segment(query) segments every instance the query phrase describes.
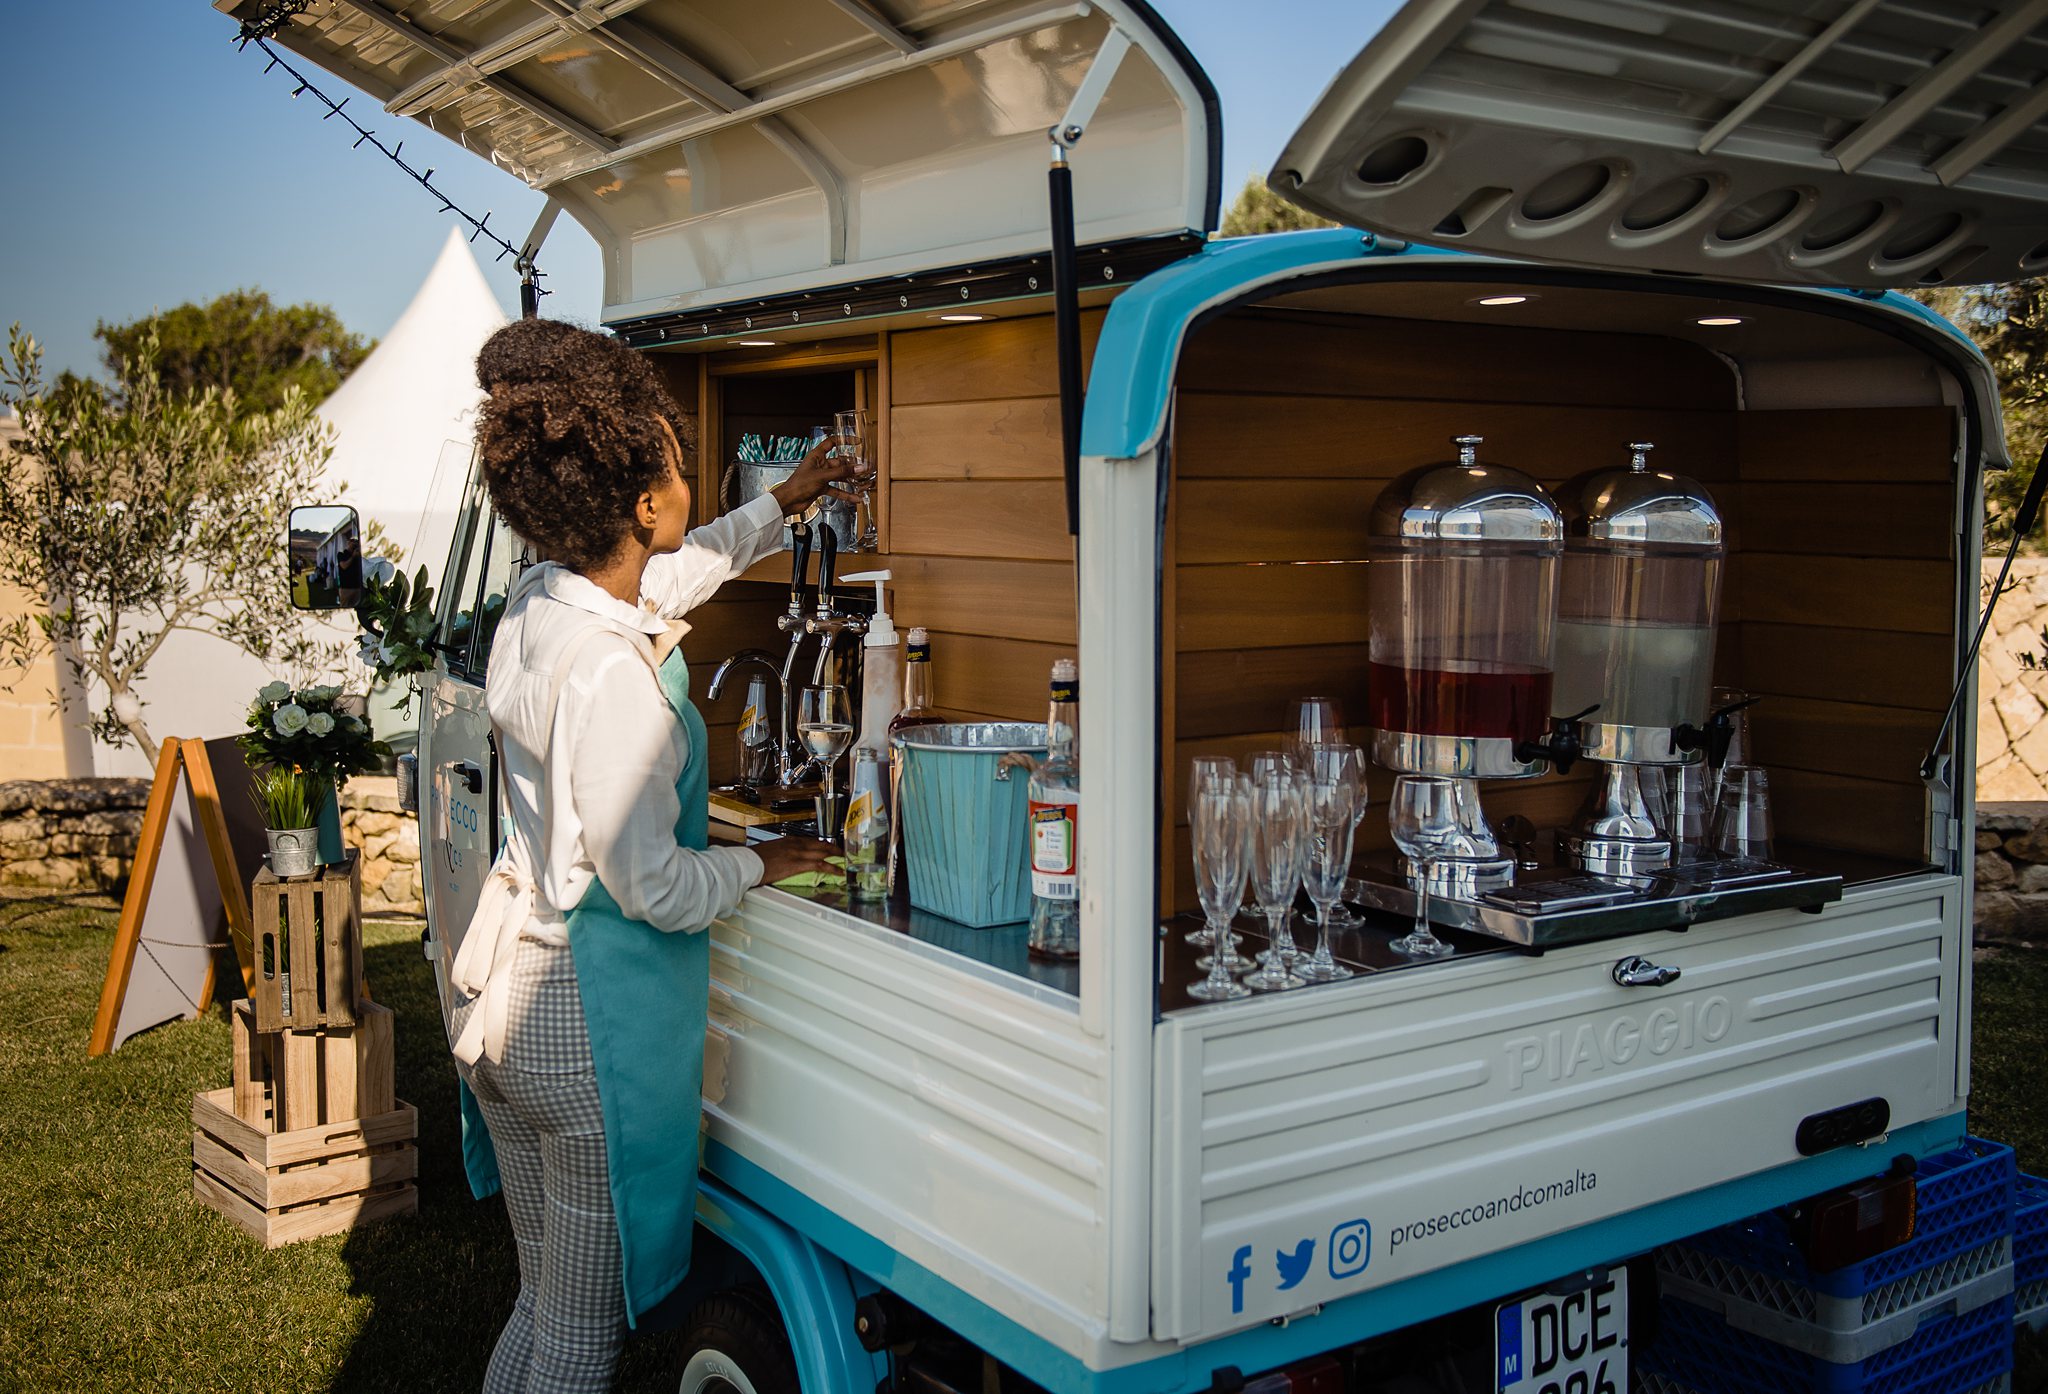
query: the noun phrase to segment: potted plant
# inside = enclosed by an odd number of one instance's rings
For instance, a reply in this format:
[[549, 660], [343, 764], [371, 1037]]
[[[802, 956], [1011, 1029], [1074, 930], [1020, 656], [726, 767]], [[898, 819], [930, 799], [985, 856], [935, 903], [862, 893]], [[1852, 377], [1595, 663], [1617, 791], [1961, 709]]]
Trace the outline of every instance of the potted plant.
[[239, 739], [244, 752], [260, 765], [305, 775], [315, 807], [321, 863], [337, 864], [345, 858], [339, 822], [338, 787], [347, 777], [375, 769], [390, 752], [387, 743], [376, 740], [367, 719], [343, 706], [356, 704], [337, 686], [311, 686], [295, 690], [280, 680], [262, 687], [248, 710], [248, 731]]
[[273, 873], [282, 878], [309, 874], [318, 867], [317, 795], [310, 777], [301, 771], [274, 765], [257, 773], [252, 780], [252, 795], [264, 818], [268, 845], [268, 862]]

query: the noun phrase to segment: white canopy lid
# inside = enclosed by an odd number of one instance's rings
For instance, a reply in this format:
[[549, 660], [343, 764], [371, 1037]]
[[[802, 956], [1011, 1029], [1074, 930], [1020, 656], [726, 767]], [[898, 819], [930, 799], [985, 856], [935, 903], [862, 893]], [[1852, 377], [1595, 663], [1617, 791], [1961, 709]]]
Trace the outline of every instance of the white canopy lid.
[[2008, 280], [2048, 270], [2048, 0], [1681, 0], [1411, 0], [1332, 84], [1277, 160], [1271, 186], [1313, 212], [1403, 238], [1521, 258], [1757, 282], [1888, 288]]
[[[1142, 0], [317, 0], [273, 39], [551, 194], [589, 229], [605, 252], [605, 320], [619, 320], [1043, 252], [1050, 246], [1044, 174], [1050, 128], [1060, 120], [1112, 27], [1132, 41], [1074, 159], [1079, 242], [1084, 244], [1213, 229], [1219, 196], [1221, 132], [1213, 90], [1194, 60]], [[242, 20], [262, 12], [267, 0], [215, 0], [216, 8]]]

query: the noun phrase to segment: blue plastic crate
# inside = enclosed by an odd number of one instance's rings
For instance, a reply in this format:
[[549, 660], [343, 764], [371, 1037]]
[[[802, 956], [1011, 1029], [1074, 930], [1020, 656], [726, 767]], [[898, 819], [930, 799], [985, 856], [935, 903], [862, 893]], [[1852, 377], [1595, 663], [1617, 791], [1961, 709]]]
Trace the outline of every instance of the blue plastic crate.
[[2016, 1177], [2015, 1196], [2014, 1261], [2016, 1287], [2024, 1289], [2048, 1280], [2048, 1180], [2021, 1173]]
[[1690, 1390], [1697, 1394], [1948, 1394], [1993, 1385], [2012, 1370], [2014, 1302], [2008, 1296], [1964, 1315], [1930, 1322], [1906, 1340], [1853, 1364], [1833, 1364], [1732, 1327], [1715, 1314], [1671, 1298], [1659, 1303], [1659, 1332], [1647, 1348], [1632, 1352], [1634, 1365], [1646, 1378], [1643, 1384]]
[[1923, 1160], [1918, 1168], [1918, 1211], [1912, 1240], [1863, 1261], [1828, 1272], [1813, 1272], [1796, 1246], [1783, 1210], [1774, 1210], [1681, 1241], [1686, 1247], [1836, 1297], [1858, 1297], [2013, 1234], [2016, 1163], [2011, 1149], [2003, 1144], [1968, 1137], [1962, 1146]]

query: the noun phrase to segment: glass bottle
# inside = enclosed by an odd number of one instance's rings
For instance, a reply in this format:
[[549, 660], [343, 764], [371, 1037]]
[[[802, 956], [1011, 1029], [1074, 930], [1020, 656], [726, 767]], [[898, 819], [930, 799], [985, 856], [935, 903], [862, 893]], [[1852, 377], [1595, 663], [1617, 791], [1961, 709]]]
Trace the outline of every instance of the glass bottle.
[[902, 707], [889, 724], [890, 735], [912, 728], [939, 723], [942, 719], [934, 703], [930, 637], [927, 628], [918, 625], [909, 631], [904, 674]]
[[1077, 663], [1064, 657], [1053, 663], [1047, 724], [1048, 757], [1034, 769], [1028, 784], [1028, 817], [1032, 890], [1032, 912], [1028, 942], [1031, 955], [1065, 959], [1079, 957], [1077, 814], [1079, 799]]
[[842, 848], [847, 865], [847, 889], [856, 900], [883, 899], [887, 894], [886, 850], [890, 840], [891, 816], [883, 795], [884, 777], [879, 751], [860, 746], [852, 752], [849, 780], [850, 799], [843, 826]]

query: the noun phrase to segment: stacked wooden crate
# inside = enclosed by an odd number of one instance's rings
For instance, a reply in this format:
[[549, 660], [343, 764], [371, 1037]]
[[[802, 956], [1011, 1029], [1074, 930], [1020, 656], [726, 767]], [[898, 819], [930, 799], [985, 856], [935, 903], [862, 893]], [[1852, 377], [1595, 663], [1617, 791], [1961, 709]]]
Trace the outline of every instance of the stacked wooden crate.
[[194, 1097], [194, 1186], [197, 1197], [271, 1248], [417, 1209], [417, 1110], [394, 1097], [394, 1018], [390, 1009], [368, 999], [362, 968], [358, 863], [353, 851], [345, 862], [306, 877], [282, 881], [265, 868], [251, 886], [256, 968], [251, 999], [232, 1004], [233, 1084]]

